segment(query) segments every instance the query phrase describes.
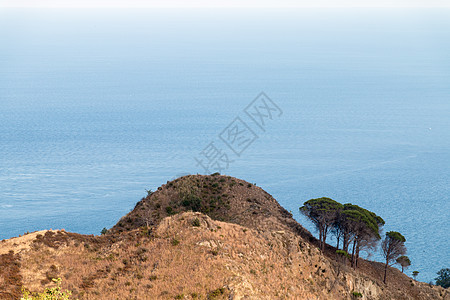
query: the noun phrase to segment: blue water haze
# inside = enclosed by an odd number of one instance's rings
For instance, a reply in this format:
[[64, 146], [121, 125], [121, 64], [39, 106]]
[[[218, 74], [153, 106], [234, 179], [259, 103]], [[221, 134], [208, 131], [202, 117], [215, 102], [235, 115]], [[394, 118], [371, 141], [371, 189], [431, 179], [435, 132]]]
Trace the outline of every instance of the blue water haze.
[[450, 122], [450, 20], [448, 10], [406, 9], [197, 10], [126, 10], [2, 9], [0, 17], [0, 238], [8, 238], [29, 231], [53, 228], [98, 235], [103, 227], [111, 227], [145, 195], [147, 189], [155, 189], [178, 174], [205, 172], [193, 159], [212, 141], [220, 142], [218, 135], [237, 116], [245, 118], [243, 109], [263, 90], [283, 109], [283, 115], [267, 124], [266, 132], [254, 127], [259, 138], [223, 172], [255, 183], [271, 193], [302, 224], [314, 233], [312, 225], [298, 213], [298, 208], [308, 199], [327, 196], [343, 203], [351, 202], [371, 210], [386, 219], [385, 231], [394, 230], [404, 233], [412, 266], [407, 271], [420, 270], [419, 280], [430, 281], [439, 269], [450, 266], [449, 240]]

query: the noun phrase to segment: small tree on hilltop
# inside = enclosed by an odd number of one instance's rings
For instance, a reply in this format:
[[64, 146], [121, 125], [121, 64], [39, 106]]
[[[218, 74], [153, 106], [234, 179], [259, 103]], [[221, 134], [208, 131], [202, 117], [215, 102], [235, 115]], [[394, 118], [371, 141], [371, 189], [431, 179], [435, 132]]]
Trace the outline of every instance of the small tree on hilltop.
[[342, 209], [342, 204], [329, 198], [324, 197], [320, 198], [307, 200], [301, 208], [300, 206], [300, 212], [302, 213], [312, 221], [316, 227], [319, 233], [319, 238], [321, 249], [324, 252], [327, 235], [331, 229], [336, 220], [339, 210]]
[[382, 247], [383, 255], [386, 260], [385, 267], [384, 278], [383, 282], [386, 283], [387, 268], [391, 264], [400, 256], [406, 254], [406, 248], [404, 244], [406, 240], [404, 236], [398, 232], [394, 231], [390, 231], [386, 233], [386, 236], [382, 243]]
[[450, 269], [448, 268], [444, 268], [437, 272], [438, 277], [434, 279], [436, 280], [436, 285], [443, 286], [441, 287], [446, 288], [450, 287]]
[[419, 273], [419, 271], [414, 271], [413, 270], [412, 275], [414, 278], [414, 280], [416, 280]]
[[404, 270], [404, 269], [408, 268], [411, 264], [411, 263], [410, 259], [406, 256], [402, 255], [396, 259], [396, 263], [398, 263], [402, 268], [402, 274]]

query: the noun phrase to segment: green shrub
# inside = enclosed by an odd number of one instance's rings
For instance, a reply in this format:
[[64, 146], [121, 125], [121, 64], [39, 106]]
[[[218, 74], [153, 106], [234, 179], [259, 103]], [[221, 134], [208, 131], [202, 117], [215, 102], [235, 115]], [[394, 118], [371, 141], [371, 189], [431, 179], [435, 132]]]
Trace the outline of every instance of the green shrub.
[[437, 272], [438, 277], [435, 278], [436, 282], [436, 285], [442, 286], [444, 288], [449, 288], [450, 286], [450, 268], [443, 268]]
[[172, 215], [176, 214], [176, 213], [171, 206], [167, 206], [166, 209], [165, 209], [168, 215]]
[[46, 288], [44, 292], [32, 294], [32, 293], [23, 288], [22, 289], [22, 296], [19, 300], [70, 300], [72, 295], [72, 291], [62, 291], [61, 288], [61, 278], [57, 278], [52, 281], [56, 283], [56, 287], [52, 288]]
[[364, 296], [359, 292], [353, 291], [352, 294], [354, 298], [358, 298]]
[[200, 225], [200, 220], [197, 218], [195, 218], [192, 222], [192, 226], [196, 227], [200, 227], [201, 223]]
[[195, 211], [197, 212], [201, 210], [201, 199], [197, 196], [193, 194], [189, 194], [189, 195], [184, 196], [183, 200], [181, 203], [183, 206], [189, 208], [193, 210], [191, 211]]
[[342, 257], [350, 258], [351, 256], [344, 250], [336, 250], [336, 254], [339, 256], [344, 256]]
[[211, 291], [208, 295], [208, 299], [214, 299], [218, 297], [219, 297], [225, 293], [225, 288], [218, 288], [218, 289]]
[[141, 235], [144, 236], [149, 236], [147, 237], [151, 236], [152, 231], [151, 230], [151, 229], [145, 226], [144, 226], [142, 227], [141, 228]]

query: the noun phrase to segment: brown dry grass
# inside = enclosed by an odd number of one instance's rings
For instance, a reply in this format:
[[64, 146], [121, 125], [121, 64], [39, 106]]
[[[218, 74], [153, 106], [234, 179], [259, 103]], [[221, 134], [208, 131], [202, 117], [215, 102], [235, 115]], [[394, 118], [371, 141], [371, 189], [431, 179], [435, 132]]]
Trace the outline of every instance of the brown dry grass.
[[[145, 236], [138, 230], [131, 232], [125, 237], [113, 243], [104, 243], [98, 248], [86, 247], [86, 241], [81, 242], [70, 237], [70, 233], [60, 232], [51, 235], [53, 242], [58, 235], [60, 240], [69, 241], [54, 249], [51, 244], [37, 240], [27, 253], [22, 254], [22, 273], [24, 286], [33, 291], [41, 290], [45, 286], [51, 286], [49, 279], [56, 277], [63, 277], [63, 288], [72, 290], [75, 296], [82, 299], [172, 299], [182, 295], [189, 298], [196, 296], [201, 299], [211, 298], [215, 290], [218, 299], [230, 296], [251, 296], [258, 299], [293, 298], [303, 299], [314, 294], [322, 295], [319, 279], [316, 287], [310, 281], [318, 269], [312, 265], [319, 265], [326, 270], [326, 262], [317, 255], [312, 261], [307, 253], [315, 253], [316, 249], [299, 248], [299, 238], [286, 231], [258, 231], [233, 224], [215, 221], [200, 213], [185, 213], [164, 219], [154, 232], [152, 237]], [[195, 219], [199, 220], [200, 226], [193, 226]], [[325, 293], [321, 298], [326, 300]]]
[[19, 255], [15, 254], [12, 250], [7, 253], [0, 255], [0, 299], [8, 300], [17, 299], [21, 293], [22, 277], [20, 273], [21, 267], [19, 259]]
[[[407, 276], [392, 268], [390, 272], [387, 286], [382, 283], [383, 264], [361, 260], [356, 271], [335, 261], [335, 249], [328, 247], [324, 256], [315, 245], [316, 240], [306, 231], [268, 194], [260, 188], [237, 179], [225, 176], [186, 176], [168, 184], [138, 203], [133, 211], [122, 219], [109, 233], [103, 236], [89, 236], [61, 231], [43, 231], [0, 242], [1, 265], [0, 274], [0, 299], [16, 299], [22, 284], [31, 291], [41, 291], [45, 287], [52, 285], [51, 279], [57, 277], [63, 278], [63, 288], [72, 290], [76, 298], [87, 299], [229, 299], [350, 299], [353, 291], [361, 292], [364, 299], [449, 299], [448, 293], [441, 288], [411, 281]], [[187, 191], [197, 193], [202, 201], [197, 208], [207, 211], [208, 215], [192, 212], [181, 213], [168, 217], [167, 206], [171, 206], [174, 212], [186, 211], [192, 207], [183, 205], [180, 195]], [[150, 228], [140, 228], [145, 222], [146, 212], [150, 213]]]
[[47, 230], [41, 230], [43, 231], [38, 231], [26, 234], [22, 236], [16, 237], [6, 240], [4, 240], [0, 241], [1, 245], [0, 250], [0, 255], [5, 254], [12, 250], [16, 252], [20, 252], [25, 250], [29, 250], [30, 246], [32, 243], [36, 238], [36, 236], [46, 234], [46, 232], [55, 232], [57, 231]]
[[[149, 235], [138, 229], [116, 236], [85, 236], [59, 231], [35, 236], [28, 249], [21, 252], [18, 265], [19, 254], [2, 254], [3, 264], [8, 266], [8, 271], [2, 273], [3, 286], [16, 296], [22, 283], [30, 291], [38, 291], [53, 284], [50, 278], [59, 277], [63, 278], [63, 288], [74, 291], [74, 296], [80, 299], [173, 299], [177, 297], [187, 299], [240, 299], [245, 296], [251, 299], [349, 299], [352, 290], [363, 292], [365, 299], [434, 299], [444, 299], [439, 290], [432, 294], [428, 286], [421, 286], [413, 298], [403, 291], [404, 286], [392, 286], [402, 290], [396, 294], [392, 289], [381, 286], [368, 276], [353, 271], [348, 267], [340, 266], [339, 276], [336, 263], [321, 255], [319, 250], [291, 232], [287, 226], [282, 230], [258, 230], [234, 224], [216, 221], [200, 213], [187, 212], [163, 219], [158, 227]], [[12, 296], [0, 299], [17, 299]]]

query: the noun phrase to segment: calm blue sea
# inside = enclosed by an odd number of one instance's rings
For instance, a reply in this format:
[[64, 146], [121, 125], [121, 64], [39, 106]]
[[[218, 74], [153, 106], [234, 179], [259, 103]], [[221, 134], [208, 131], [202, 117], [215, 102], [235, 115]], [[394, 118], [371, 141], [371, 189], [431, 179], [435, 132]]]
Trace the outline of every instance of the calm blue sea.
[[[450, 10], [377, 9], [229, 10], [4, 10], [0, 11], [0, 240], [39, 229], [60, 228], [81, 233], [98, 234], [103, 227], [111, 227], [146, 194], [145, 189], [153, 189], [181, 174], [206, 173], [194, 160], [212, 142], [233, 160], [223, 173], [255, 183], [268, 191], [304, 225], [313, 232], [311, 224], [298, 214], [298, 209], [307, 199], [327, 196], [344, 203], [351, 202], [372, 210], [386, 220], [385, 231], [396, 230], [406, 235], [408, 252], [413, 264], [407, 271], [420, 270], [419, 280], [430, 281], [439, 269], [450, 266], [449, 222], [450, 218]], [[218, 136], [238, 116], [258, 135], [255, 140], [238, 158]], [[259, 129], [243, 111], [262, 90], [284, 111], [266, 122], [265, 131]]]

